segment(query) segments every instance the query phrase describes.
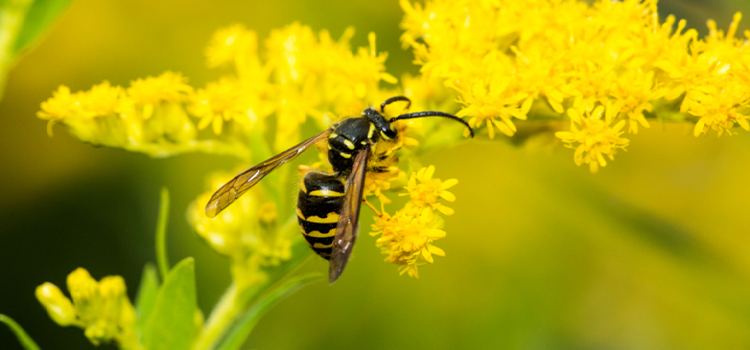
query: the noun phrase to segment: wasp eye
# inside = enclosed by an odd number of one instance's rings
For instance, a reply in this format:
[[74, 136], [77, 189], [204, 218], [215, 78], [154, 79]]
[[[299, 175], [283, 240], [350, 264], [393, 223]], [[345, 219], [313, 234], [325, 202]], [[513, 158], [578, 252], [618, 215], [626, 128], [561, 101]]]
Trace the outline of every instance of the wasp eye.
[[394, 129], [390, 127], [384, 130], [383, 129], [383, 134], [389, 139], [393, 139], [397, 137], [397, 130]]

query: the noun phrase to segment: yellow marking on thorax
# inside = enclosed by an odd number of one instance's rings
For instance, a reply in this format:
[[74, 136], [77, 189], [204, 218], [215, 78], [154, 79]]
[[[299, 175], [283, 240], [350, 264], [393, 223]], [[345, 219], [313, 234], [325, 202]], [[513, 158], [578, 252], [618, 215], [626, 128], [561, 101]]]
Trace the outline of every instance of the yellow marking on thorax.
[[372, 138], [374, 134], [375, 129], [375, 125], [371, 123], [370, 126], [368, 133], [368, 139], [372, 139]]
[[315, 223], [337, 223], [339, 219], [339, 215], [338, 214], [334, 212], [328, 213], [326, 217], [324, 218], [317, 216], [304, 217], [300, 209], [298, 208], [297, 207], [297, 211], [298, 217], [299, 217], [308, 222]]
[[349, 159], [347, 158], [351, 158], [351, 154], [347, 154], [347, 153], [340, 152], [340, 155], [343, 157]]
[[338, 137], [339, 135], [335, 133], [331, 133], [329, 136], [329, 139], [332, 139]]
[[315, 248], [321, 249], [326, 248], [331, 248], [333, 245], [333, 241], [331, 244], [327, 245], [325, 245], [321, 243], [317, 242], [318, 243], [314, 243], [312, 247]]
[[310, 196], [333, 197], [340, 197], [346, 195], [343, 193], [327, 189], [323, 189], [321, 190], [316, 190], [309, 193]]
[[347, 148], [350, 148], [348, 149], [352, 150], [356, 147], [355, 146], [352, 142], [347, 139], [343, 139], [345, 140], [343, 141]]
[[303, 192], [307, 194], [308, 192], [306, 188], [304, 179], [301, 181], [300, 188]]
[[318, 231], [305, 232], [301, 225], [300, 227], [304, 235], [309, 237], [318, 238], [327, 238], [332, 237], [335, 235], [336, 229], [334, 228], [329, 231], [326, 233], [322, 233]]

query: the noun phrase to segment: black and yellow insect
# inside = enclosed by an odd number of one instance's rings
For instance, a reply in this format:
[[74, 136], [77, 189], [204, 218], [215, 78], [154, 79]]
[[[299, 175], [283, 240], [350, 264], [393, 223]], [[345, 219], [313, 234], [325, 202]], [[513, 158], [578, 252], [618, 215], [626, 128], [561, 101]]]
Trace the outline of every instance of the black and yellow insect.
[[443, 117], [455, 120], [465, 125], [473, 138], [473, 130], [464, 120], [447, 113], [431, 111], [403, 114], [388, 120], [382, 115], [387, 105], [399, 101], [407, 101], [407, 109], [411, 101], [402, 95], [388, 99], [380, 105], [380, 112], [369, 107], [363, 111], [361, 117], [350, 118], [333, 125], [329, 129], [263, 162], [240, 173], [214, 193], [204, 211], [209, 218], [215, 216], [277, 167], [295, 158], [316, 143], [328, 139], [328, 159], [334, 172], [309, 171], [304, 177], [300, 185], [297, 208], [298, 220], [303, 234], [308, 243], [317, 254], [330, 261], [329, 282], [333, 283], [342, 273], [347, 263], [357, 236], [357, 229], [365, 178], [367, 171], [384, 171], [378, 166], [394, 154], [373, 152], [378, 144], [393, 142], [397, 139], [398, 132], [391, 124], [399, 120], [428, 117]]

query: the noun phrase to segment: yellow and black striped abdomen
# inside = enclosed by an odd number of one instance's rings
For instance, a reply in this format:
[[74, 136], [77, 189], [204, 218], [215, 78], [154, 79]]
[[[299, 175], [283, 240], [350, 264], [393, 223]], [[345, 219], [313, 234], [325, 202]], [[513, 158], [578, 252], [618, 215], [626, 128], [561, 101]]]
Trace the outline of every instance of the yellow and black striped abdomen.
[[298, 221], [303, 234], [308, 243], [315, 252], [325, 259], [330, 259], [336, 228], [340, 213], [343, 207], [345, 191], [344, 180], [331, 174], [312, 171], [307, 173], [301, 182], [297, 207]]

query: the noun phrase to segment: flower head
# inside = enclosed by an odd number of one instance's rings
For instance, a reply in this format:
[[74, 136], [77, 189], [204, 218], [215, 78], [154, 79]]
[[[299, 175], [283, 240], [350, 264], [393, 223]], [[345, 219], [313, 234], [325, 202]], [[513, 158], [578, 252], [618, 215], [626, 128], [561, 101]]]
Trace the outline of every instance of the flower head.
[[405, 189], [409, 192], [400, 194], [400, 196], [410, 196], [411, 202], [415, 207], [422, 208], [428, 207], [432, 209], [437, 210], [446, 215], [452, 215], [454, 210], [439, 203], [439, 198], [452, 202], [456, 199], [455, 195], [447, 190], [458, 183], [458, 179], [451, 179], [444, 181], [432, 177], [436, 168], [432, 165], [422, 169], [412, 174]]
[[153, 115], [156, 105], [163, 102], [172, 103], [178, 103], [187, 99], [188, 94], [192, 92], [192, 87], [187, 84], [187, 79], [179, 73], [168, 71], [156, 77], [149, 77], [132, 81], [127, 91], [129, 96], [137, 106], [141, 107], [139, 110], [144, 120], [148, 120]]
[[48, 282], [37, 287], [36, 292], [37, 298], [46, 309], [54, 321], [63, 326], [74, 325], [84, 329], [84, 334], [93, 344], [97, 345], [103, 342], [115, 341], [124, 349], [136, 349], [140, 348], [135, 331], [136, 313], [126, 293], [125, 281], [119, 276], [108, 276], [98, 281], [94, 280], [84, 268], [78, 268], [67, 277], [67, 284], [72, 300], [65, 297], [57, 286]]
[[443, 250], [433, 245], [434, 241], [445, 237], [445, 231], [441, 230], [442, 220], [435, 216], [430, 208], [419, 208], [414, 206], [405, 208], [397, 212], [392, 217], [386, 213], [376, 217], [370, 235], [374, 236], [381, 235], [376, 242], [381, 249], [382, 253], [387, 255], [386, 261], [399, 265], [399, 274], [407, 273], [412, 277], [418, 277], [418, 267], [434, 261], [432, 255], [444, 256], [445, 254]]
[[626, 121], [620, 120], [616, 125], [611, 126], [617, 111], [613, 108], [608, 108], [605, 116], [604, 106], [599, 106], [591, 112], [586, 112], [582, 115], [575, 109], [569, 109], [568, 114], [571, 119], [571, 130], [567, 132], [557, 132], [556, 136], [562, 140], [567, 147], [576, 149], [574, 159], [577, 165], [589, 164], [591, 173], [597, 172], [600, 166], [606, 166], [605, 154], [613, 161], [617, 149], [625, 149], [630, 140], [620, 137]]

